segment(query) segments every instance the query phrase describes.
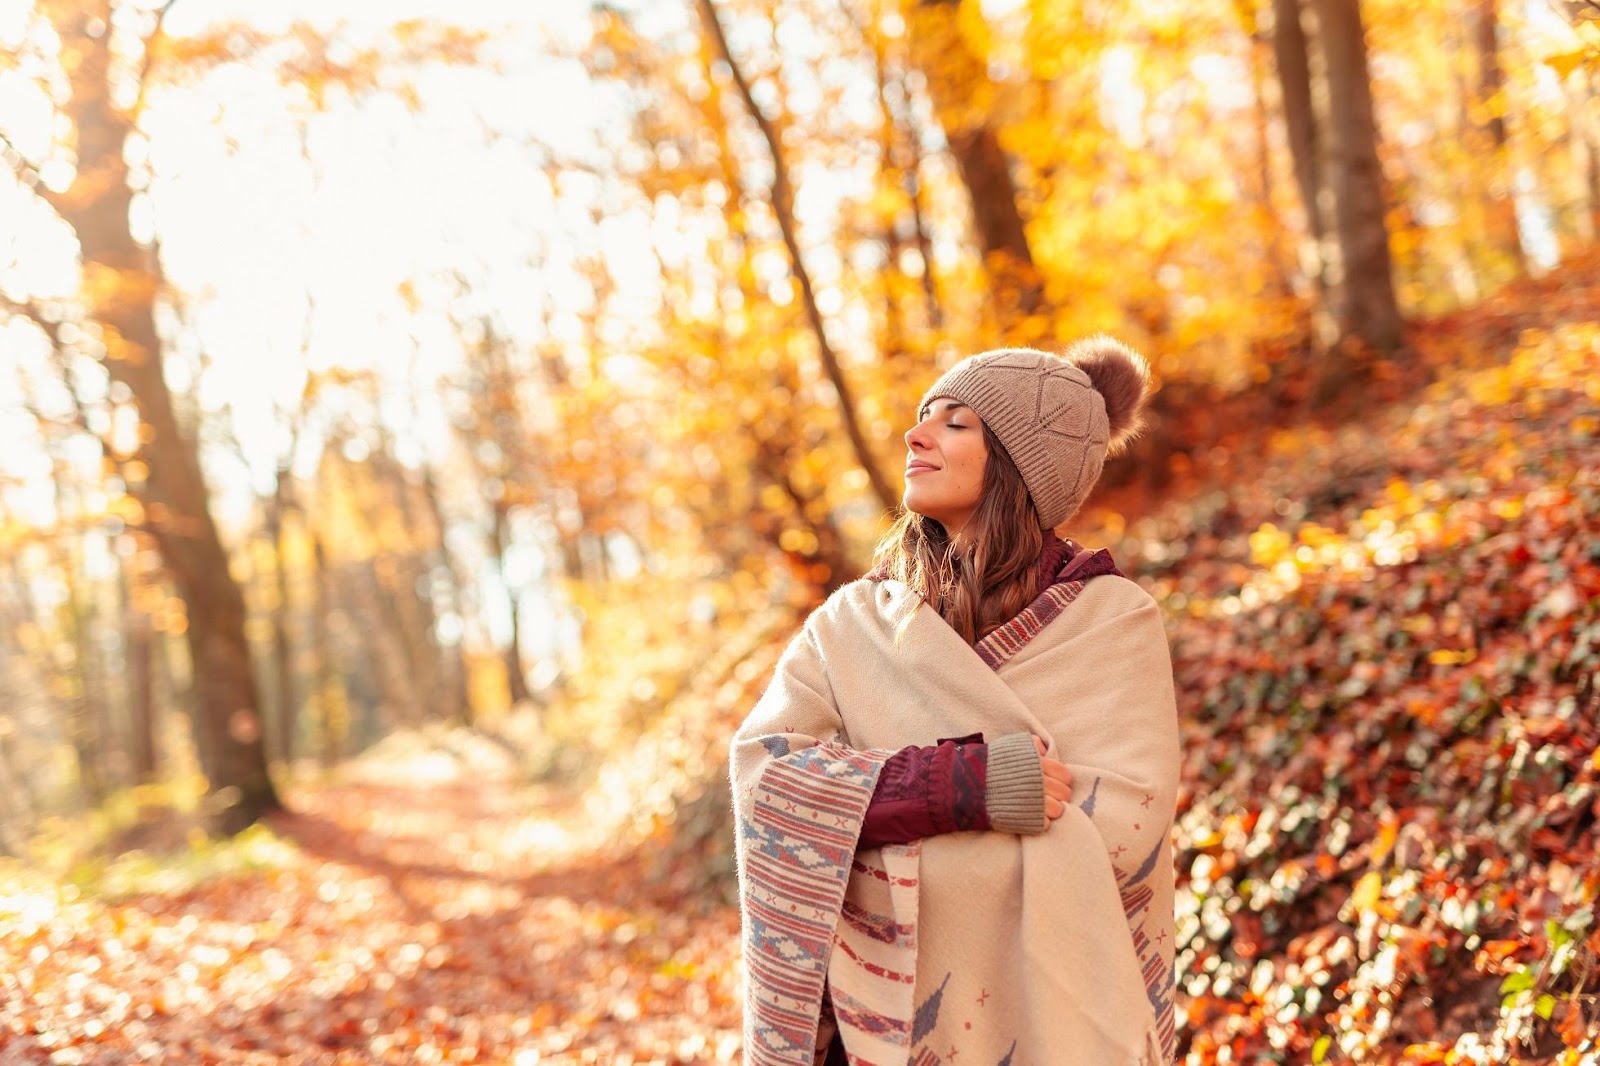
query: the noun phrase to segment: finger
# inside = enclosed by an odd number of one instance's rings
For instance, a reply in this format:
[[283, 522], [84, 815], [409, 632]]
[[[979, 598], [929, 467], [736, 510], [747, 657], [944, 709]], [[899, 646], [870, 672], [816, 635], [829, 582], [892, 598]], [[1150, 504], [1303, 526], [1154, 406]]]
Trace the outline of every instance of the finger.
[[1052, 759], [1047, 758], [1041, 761], [1041, 765], [1044, 776], [1048, 779], [1054, 779], [1070, 783], [1071, 777], [1070, 770], [1063, 764]]
[[1037, 751], [1040, 756], [1044, 757], [1047, 749], [1045, 743], [1036, 735], [1032, 736]]
[[1065, 808], [1065, 804], [1060, 800], [1047, 796], [1045, 802], [1045, 810], [1047, 818], [1051, 821], [1058, 819], [1064, 814]]

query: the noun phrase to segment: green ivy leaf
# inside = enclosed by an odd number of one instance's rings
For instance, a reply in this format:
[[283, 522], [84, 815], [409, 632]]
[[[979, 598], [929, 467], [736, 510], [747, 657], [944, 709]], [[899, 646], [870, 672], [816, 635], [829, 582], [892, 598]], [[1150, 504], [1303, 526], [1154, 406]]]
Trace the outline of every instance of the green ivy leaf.
[[1502, 982], [1499, 990], [1502, 995], [1506, 996], [1531, 989], [1536, 981], [1533, 975], [1527, 968], [1521, 968], [1507, 975]]
[[1538, 997], [1534, 1007], [1535, 1013], [1544, 1020], [1551, 1020], [1555, 1003], [1555, 997], [1547, 993]]

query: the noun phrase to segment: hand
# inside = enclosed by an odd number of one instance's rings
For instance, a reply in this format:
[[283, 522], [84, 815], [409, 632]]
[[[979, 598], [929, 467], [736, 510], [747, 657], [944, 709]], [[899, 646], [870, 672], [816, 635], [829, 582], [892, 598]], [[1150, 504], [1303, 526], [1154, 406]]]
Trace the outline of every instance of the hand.
[[1062, 762], [1046, 754], [1046, 744], [1035, 734], [1033, 739], [1041, 760], [1045, 797], [1046, 828], [1065, 813], [1066, 804], [1071, 800], [1072, 773]]

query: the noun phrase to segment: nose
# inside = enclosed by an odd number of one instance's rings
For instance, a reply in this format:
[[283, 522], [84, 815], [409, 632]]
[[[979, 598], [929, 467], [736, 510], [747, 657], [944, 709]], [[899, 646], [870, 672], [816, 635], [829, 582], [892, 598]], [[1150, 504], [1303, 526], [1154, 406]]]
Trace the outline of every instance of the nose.
[[906, 431], [904, 438], [907, 447], [914, 452], [931, 447], [931, 441], [924, 422], [919, 422]]

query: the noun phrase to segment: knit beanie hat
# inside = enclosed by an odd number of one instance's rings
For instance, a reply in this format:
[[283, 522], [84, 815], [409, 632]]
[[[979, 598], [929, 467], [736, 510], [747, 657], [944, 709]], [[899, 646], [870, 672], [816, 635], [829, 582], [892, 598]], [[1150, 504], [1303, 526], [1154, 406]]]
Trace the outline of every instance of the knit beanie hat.
[[1118, 453], [1141, 427], [1140, 415], [1148, 387], [1149, 366], [1136, 352], [1108, 336], [1096, 335], [1073, 343], [1061, 357], [1029, 348], [1005, 348], [970, 356], [947, 370], [921, 398], [919, 415], [934, 398], [949, 397], [968, 405], [997, 436], [1018, 469], [1038, 513], [1042, 529], [1052, 529], [1076, 513], [1100, 475], [1106, 455]]

